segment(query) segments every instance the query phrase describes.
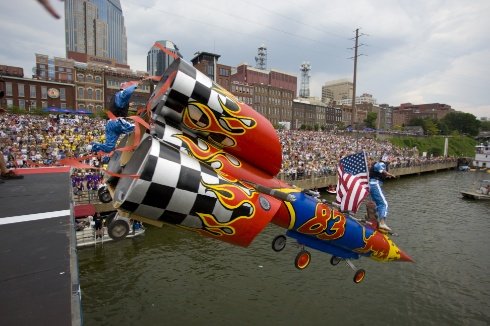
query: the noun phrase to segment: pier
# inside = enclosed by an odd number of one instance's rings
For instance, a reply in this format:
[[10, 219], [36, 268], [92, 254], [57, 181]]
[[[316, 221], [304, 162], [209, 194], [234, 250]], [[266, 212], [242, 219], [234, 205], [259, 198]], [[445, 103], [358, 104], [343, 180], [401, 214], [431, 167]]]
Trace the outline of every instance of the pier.
[[[400, 177], [405, 176], [420, 175], [424, 173], [435, 173], [439, 171], [455, 169], [457, 166], [457, 161], [448, 161], [442, 162], [421, 164], [403, 167], [395, 167], [390, 169], [390, 172], [395, 175]], [[291, 179], [284, 175], [280, 175], [278, 176], [281, 180], [300, 188], [309, 189], [315, 189], [313, 188], [321, 189], [337, 183], [337, 174], [318, 177], [304, 177], [300, 179]]]

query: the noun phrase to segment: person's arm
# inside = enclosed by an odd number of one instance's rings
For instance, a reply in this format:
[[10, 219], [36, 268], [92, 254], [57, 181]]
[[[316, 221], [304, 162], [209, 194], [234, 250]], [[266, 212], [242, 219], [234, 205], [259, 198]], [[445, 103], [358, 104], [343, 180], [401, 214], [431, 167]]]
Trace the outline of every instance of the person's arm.
[[390, 178], [396, 178], [396, 176], [392, 174], [385, 170], [383, 173], [384, 173], [385, 177]]
[[118, 107], [123, 108], [128, 104], [132, 95], [137, 87], [137, 85], [132, 85], [122, 90], [117, 93], [115, 99], [115, 103]]

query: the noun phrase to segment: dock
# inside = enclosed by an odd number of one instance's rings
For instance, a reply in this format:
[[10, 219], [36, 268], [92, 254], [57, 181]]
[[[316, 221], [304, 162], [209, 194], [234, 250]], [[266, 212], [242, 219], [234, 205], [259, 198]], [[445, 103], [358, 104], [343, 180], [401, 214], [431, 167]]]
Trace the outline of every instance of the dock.
[[0, 186], [0, 325], [81, 325], [82, 321], [78, 263], [70, 197], [71, 187], [68, 167], [48, 170], [38, 169], [34, 173], [25, 175], [24, 179], [4, 181]]

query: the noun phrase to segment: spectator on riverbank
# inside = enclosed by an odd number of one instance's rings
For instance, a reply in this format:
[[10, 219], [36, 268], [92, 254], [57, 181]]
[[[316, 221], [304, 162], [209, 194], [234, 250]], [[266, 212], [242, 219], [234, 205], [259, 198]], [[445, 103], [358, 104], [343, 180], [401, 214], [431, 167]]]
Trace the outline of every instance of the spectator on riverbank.
[[[59, 160], [69, 157], [77, 158], [84, 155], [87, 145], [93, 142], [105, 143], [105, 138], [104, 134], [105, 120], [83, 116], [42, 116], [6, 113], [0, 117], [0, 144], [7, 168], [24, 167], [51, 166], [59, 164]], [[452, 158], [436, 157], [420, 157], [417, 149], [398, 148], [387, 141], [380, 141], [360, 135], [358, 138], [350, 133], [340, 133], [317, 131], [283, 130], [278, 132], [283, 158], [281, 173], [288, 180], [294, 180], [332, 175], [336, 175], [337, 164], [340, 159], [357, 151], [364, 150], [369, 158], [378, 158], [384, 153], [389, 154], [393, 168], [424, 164], [432, 162], [446, 161]], [[102, 164], [96, 157], [83, 161], [89, 165], [98, 167]]]

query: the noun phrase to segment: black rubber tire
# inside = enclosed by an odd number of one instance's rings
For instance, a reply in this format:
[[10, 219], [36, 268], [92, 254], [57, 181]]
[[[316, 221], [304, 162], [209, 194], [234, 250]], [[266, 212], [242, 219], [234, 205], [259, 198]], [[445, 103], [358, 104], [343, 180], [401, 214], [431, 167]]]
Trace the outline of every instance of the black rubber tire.
[[272, 248], [275, 252], [279, 252], [283, 250], [285, 248], [287, 239], [286, 236], [282, 235], [279, 235], [275, 237], [272, 242]]
[[108, 226], [108, 234], [114, 241], [118, 241], [123, 239], [128, 235], [129, 231], [129, 225], [126, 221], [122, 220], [116, 220], [111, 222]]
[[106, 186], [102, 186], [104, 187], [99, 188], [97, 193], [98, 195], [99, 200], [103, 203], [108, 203], [112, 201], [112, 198], [108, 189]]
[[339, 264], [342, 260], [342, 258], [336, 256], [332, 256], [330, 260], [331, 265], [335, 266]]

